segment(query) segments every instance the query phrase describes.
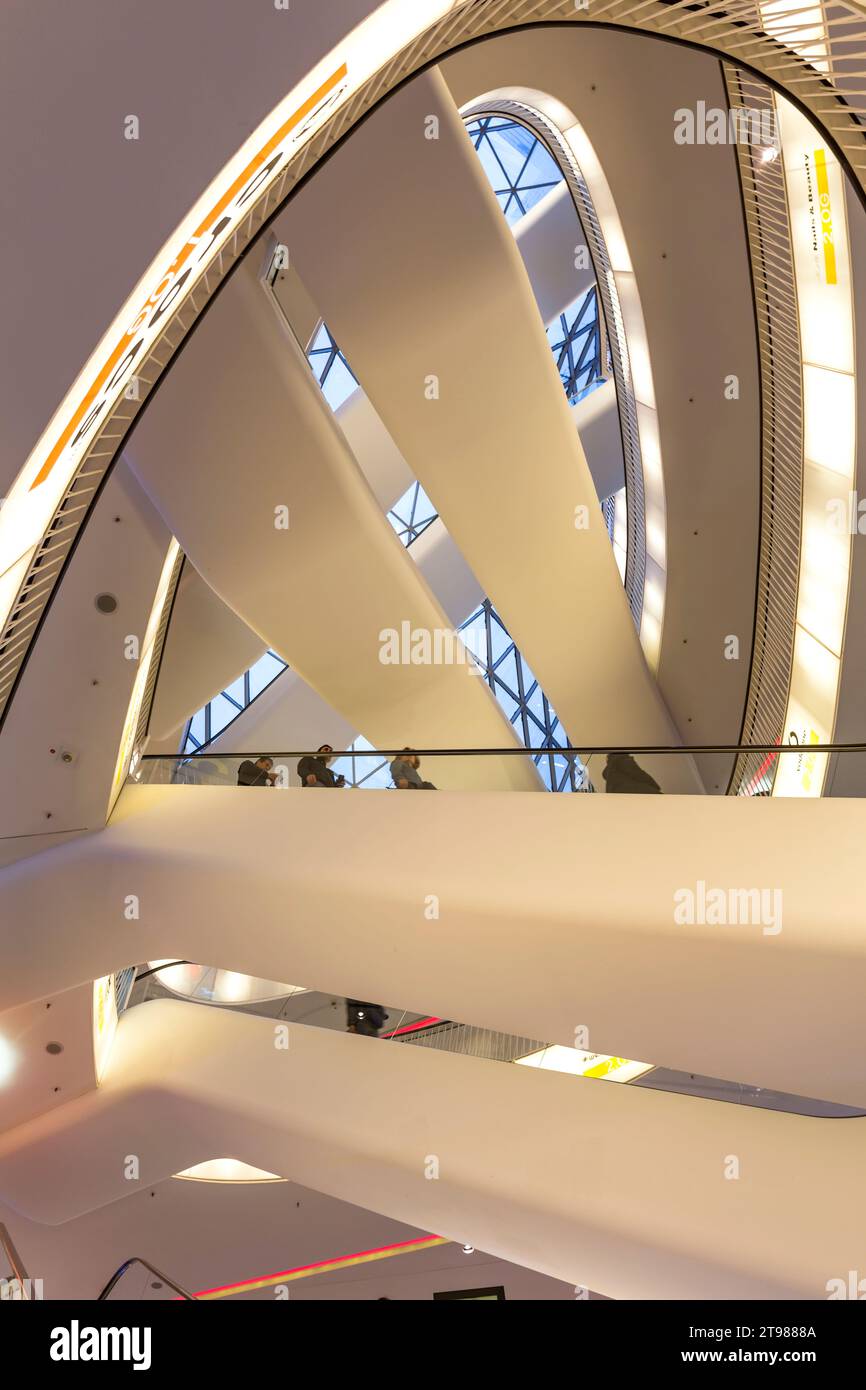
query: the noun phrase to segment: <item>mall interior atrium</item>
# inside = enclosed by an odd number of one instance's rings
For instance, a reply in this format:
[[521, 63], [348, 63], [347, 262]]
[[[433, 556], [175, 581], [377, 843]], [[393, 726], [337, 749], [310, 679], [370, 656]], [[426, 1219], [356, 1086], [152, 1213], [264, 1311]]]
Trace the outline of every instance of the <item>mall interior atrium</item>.
[[0, 13], [4, 233], [0, 582], [0, 1298], [54, 1301], [813, 1301], [866, 1298], [866, 907], [860, 879], [866, 815], [866, 370], [866, 1], [852, 0], [290, 0], [6, 1]]

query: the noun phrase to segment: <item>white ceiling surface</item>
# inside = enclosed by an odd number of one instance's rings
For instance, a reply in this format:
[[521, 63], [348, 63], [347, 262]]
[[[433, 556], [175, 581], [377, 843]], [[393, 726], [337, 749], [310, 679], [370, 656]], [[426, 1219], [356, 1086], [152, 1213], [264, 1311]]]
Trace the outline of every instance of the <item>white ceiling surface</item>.
[[[288, 10], [236, 0], [183, 0], [148, 0], [145, 23], [138, 0], [77, 0], [74, 5], [55, 0], [36, 7], [23, 0], [7, 0], [0, 9], [0, 161], [5, 172], [2, 194], [2, 377], [0, 381], [0, 493], [13, 479], [62, 397], [147, 266], [205, 188], [263, 118], [351, 27], [378, 7], [378, 0], [340, 0], [339, 4], [294, 0]], [[58, 216], [46, 216], [47, 199], [61, 212], [63, 276], [51, 273], [58, 261]], [[139, 141], [123, 138], [127, 114], [140, 117]]]
[[[859, 1195], [866, 1147], [866, 1119], [824, 1121], [587, 1080], [290, 1024], [287, 1048], [275, 1047], [273, 1020], [156, 1000], [128, 1011], [121, 1021], [109, 1070], [102, 1088], [0, 1139], [0, 1180], [7, 1202], [30, 1218], [55, 1225], [127, 1196], [129, 1155], [138, 1157], [143, 1187], [217, 1153], [233, 1156], [321, 1191], [569, 1282], [622, 1298], [823, 1298], [829, 1271], [853, 1268], [866, 1231]], [[740, 1161], [739, 1178], [725, 1178], [733, 1155]]]
[[[640, 650], [589, 472], [522, 261], [441, 75], [435, 71], [417, 78], [370, 118], [300, 192], [275, 227], [377, 412], [439, 511], [447, 527], [577, 743], [668, 742], [676, 736]], [[432, 112], [440, 119], [438, 140], [425, 140], [425, 122]], [[439, 378], [440, 398], [427, 400], [424, 386], [431, 373]], [[576, 634], [588, 659], [575, 661], [573, 644], [562, 633]], [[576, 529], [575, 508], [587, 507], [588, 527]]]
[[152, 740], [159, 742], [175, 735], [171, 742], [177, 747], [177, 734], [186, 719], [253, 665], [265, 652], [266, 644], [216, 596], [188, 561], [184, 566], [174, 602], [149, 724]]
[[[8, 790], [0, 805], [0, 861], [7, 862], [55, 843], [59, 835], [102, 827], [105, 821], [125, 717], [138, 664], [125, 656], [125, 638], [135, 635], [142, 644], [170, 535], [127, 468], [120, 463], [107, 483], [69, 564], [23, 673], [0, 739], [0, 784]], [[94, 605], [97, 594], [113, 593], [118, 605], [114, 613], [102, 614]], [[60, 760], [64, 750], [73, 756], [69, 764]]]
[[[212, 308], [135, 431], [125, 455], [198, 571], [232, 608], [353, 726], [379, 747], [508, 747], [517, 737], [489, 689], [468, 663], [384, 664], [381, 633], [408, 627], [430, 633], [449, 629], [449, 621], [384, 516], [308, 366], [305, 357], [268, 300], [252, 266], [243, 266]], [[542, 786], [529, 758], [493, 758], [484, 763], [453, 760], [445, 785], [528, 788]], [[275, 510], [288, 507], [289, 528], [276, 527]]]
[[[346, 791], [316, 799], [306, 792], [145, 786], [125, 788], [108, 829], [11, 867], [0, 878], [0, 912], [21, 928], [6, 943], [0, 1007], [5, 1010], [107, 974], [135, 960], [185, 958], [263, 978], [301, 980], [308, 988], [355, 998], [380, 998], [397, 1007], [572, 1046], [576, 1027], [587, 1027], [591, 1049], [671, 1068], [855, 1106], [866, 1106], [863, 1067], [866, 938], [858, 879], [865, 811], [859, 802], [663, 796], [648, 807], [645, 798], [441, 793], [434, 797], [399, 798], [394, 791]], [[760, 923], [679, 925], [674, 919], [675, 892], [706, 886], [767, 885], [781, 895], [778, 934], [765, 934]], [[140, 896], [140, 919], [117, 926], [128, 893]], [[629, 872], [622, 872], [622, 845], [629, 846]], [[811, 855], [791, 853], [797, 844], [816, 847]]]
[[[729, 146], [680, 146], [672, 140], [676, 109], [727, 106], [717, 60], [671, 43], [582, 26], [579, 32], [542, 29], [501, 37], [472, 47], [446, 60], [441, 66], [458, 106], [499, 87], [531, 87], [559, 98], [579, 119], [604, 169], [628, 245], [646, 325], [660, 429], [667, 512], [667, 592], [658, 684], [683, 738], [692, 744], [738, 741], [747, 684], [754, 616], [759, 506], [759, 399], [753, 302], [735, 154]], [[707, 791], [725, 790], [730, 765], [700, 761]], [[740, 661], [723, 659], [725, 635], [740, 636]], [[739, 376], [740, 400], [724, 399], [725, 377]]]
[[[254, 1185], [197, 1183], [169, 1180], [136, 1192], [59, 1227], [32, 1222], [0, 1203], [0, 1220], [7, 1225], [29, 1275], [42, 1280], [46, 1300], [93, 1300], [118, 1266], [136, 1252], [193, 1294], [415, 1239], [430, 1234], [294, 1183]], [[290, 1301], [339, 1299], [429, 1299], [437, 1291], [503, 1285], [508, 1299], [531, 1300], [575, 1299], [574, 1287], [497, 1259], [480, 1250], [466, 1256], [458, 1244], [417, 1251], [288, 1282]], [[152, 1290], [153, 1276], [136, 1267], [123, 1277], [111, 1300], [174, 1298], [171, 1289]], [[229, 1297], [270, 1301], [281, 1296], [273, 1286]]]
[[[93, 986], [88, 982], [47, 1001], [38, 1001], [4, 1013], [0, 1022], [0, 1036], [4, 1049], [11, 1052], [13, 1063], [11, 1073], [0, 1085], [0, 1132], [10, 1129], [93, 1088], [95, 1081], [92, 1010]], [[60, 1053], [47, 1053], [48, 1044], [60, 1044]]]

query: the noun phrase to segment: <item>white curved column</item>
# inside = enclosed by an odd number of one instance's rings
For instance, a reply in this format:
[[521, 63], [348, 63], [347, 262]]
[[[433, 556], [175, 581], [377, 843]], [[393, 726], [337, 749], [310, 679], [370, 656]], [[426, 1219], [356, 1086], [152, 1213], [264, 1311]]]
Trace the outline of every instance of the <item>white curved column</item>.
[[514, 237], [528, 275], [543, 323], [548, 325], [594, 283], [594, 272], [590, 262], [585, 268], [576, 265], [576, 251], [586, 244], [570, 192], [565, 182], [561, 182], [521, 218], [514, 228]]
[[[290, 668], [235, 719], [227, 730], [212, 742], [208, 750], [216, 755], [236, 750], [314, 748], [327, 741], [335, 748], [348, 748], [358, 733]], [[408, 552], [455, 629], [478, 605], [484, 597], [480, 586], [438, 518], [415, 541]], [[289, 769], [289, 781], [295, 780], [293, 767]]]
[[[825, 1298], [829, 1276], [855, 1268], [866, 1232], [859, 1195], [866, 1145], [866, 1119], [818, 1120], [620, 1086], [289, 1024], [287, 1048], [275, 1048], [273, 1020], [158, 1000], [124, 1014], [103, 1088], [0, 1139], [0, 1185], [17, 1211], [53, 1225], [128, 1195], [133, 1186], [117, 1158], [118, 1144], [139, 1156], [142, 1188], [225, 1151], [312, 1188], [617, 1298]], [[726, 1154], [742, 1158], [743, 1181], [724, 1182]], [[438, 1158], [437, 1180], [429, 1181], [430, 1154]]]
[[[576, 1027], [586, 1026], [593, 1050], [695, 1073], [865, 1107], [863, 990], [866, 986], [866, 923], [858, 877], [866, 810], [860, 802], [691, 797], [528, 796], [457, 792], [408, 798], [391, 791], [348, 791], [323, 799], [292, 789], [264, 793], [228, 787], [126, 787], [107, 829], [0, 872], [0, 917], [18, 926], [5, 940], [0, 1010], [51, 995], [143, 959], [187, 958], [263, 978], [301, 981], [306, 986], [552, 1042], [573, 1044]], [[701, 907], [700, 884], [734, 904], [733, 894], [757, 892], [756, 915], [727, 926]], [[692, 892], [696, 918], [689, 926], [675, 916], [683, 889]], [[140, 899], [140, 918], [128, 923], [123, 907], [130, 892]], [[819, 846], [820, 872], [798, 846]]]
[[154, 751], [156, 745], [170, 741], [170, 736], [178, 733], [187, 719], [254, 664], [267, 649], [262, 639], [229, 608], [206, 583], [188, 561], [181, 576], [173, 606], [150, 719], [150, 750]]
[[625, 481], [620, 422], [617, 408], [615, 383], [611, 379], [571, 407], [571, 414], [589, 465], [599, 500], [604, 501], [625, 487]]

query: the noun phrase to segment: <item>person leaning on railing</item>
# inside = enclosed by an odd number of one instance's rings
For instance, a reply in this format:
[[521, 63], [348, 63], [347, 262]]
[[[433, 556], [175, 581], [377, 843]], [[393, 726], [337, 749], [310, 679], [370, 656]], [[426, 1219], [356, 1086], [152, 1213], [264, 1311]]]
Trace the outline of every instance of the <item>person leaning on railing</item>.
[[329, 765], [333, 757], [333, 748], [329, 745], [322, 745], [318, 748], [316, 756], [308, 755], [300, 759], [297, 766], [297, 773], [303, 787], [325, 787], [332, 788], [345, 786], [345, 776], [334, 774]]
[[602, 774], [606, 784], [606, 793], [653, 794], [661, 794], [661, 789], [658, 784], [635, 760], [630, 754], [612, 754], [607, 754], [606, 765]]
[[435, 785], [422, 779], [419, 772], [420, 758], [409, 748], [404, 748], [400, 754], [393, 760], [390, 766], [391, 776], [395, 787], [399, 789], [436, 789]]
[[237, 786], [273, 786], [277, 779], [277, 774], [271, 771], [273, 767], [273, 761], [268, 755], [260, 755], [254, 762], [248, 758], [239, 765], [237, 782]]

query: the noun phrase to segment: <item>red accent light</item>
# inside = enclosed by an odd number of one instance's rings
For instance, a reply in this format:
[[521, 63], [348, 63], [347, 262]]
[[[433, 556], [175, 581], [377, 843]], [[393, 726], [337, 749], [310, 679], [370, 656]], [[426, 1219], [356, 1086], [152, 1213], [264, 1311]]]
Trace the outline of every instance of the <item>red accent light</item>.
[[380, 1035], [383, 1038], [392, 1038], [406, 1033], [410, 1033], [430, 1026], [443, 1021], [442, 1019], [434, 1017], [429, 1017], [395, 1030], [392, 1032]]
[[240, 1292], [246, 1288], [259, 1286], [265, 1281], [275, 1281], [317, 1269], [330, 1267], [401, 1250], [408, 1253], [414, 1248], [431, 1240], [443, 1238], [430, 1235], [421, 1237], [352, 1254], [316, 1262], [310, 1264], [287, 1269], [274, 1274], [198, 1291], [195, 1297], [200, 1298], [228, 1292]]

